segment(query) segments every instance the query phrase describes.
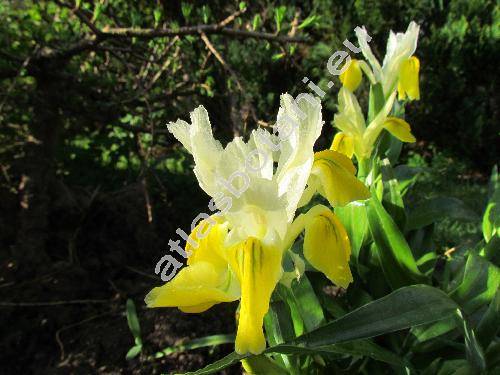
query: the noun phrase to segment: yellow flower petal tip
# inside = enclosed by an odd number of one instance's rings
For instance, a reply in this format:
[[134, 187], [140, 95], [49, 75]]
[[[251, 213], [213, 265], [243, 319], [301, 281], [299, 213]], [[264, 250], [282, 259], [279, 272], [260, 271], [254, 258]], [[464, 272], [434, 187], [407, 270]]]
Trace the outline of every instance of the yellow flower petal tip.
[[409, 124], [404, 120], [400, 118], [394, 117], [388, 117], [384, 123], [384, 128], [390, 132], [394, 136], [400, 140], [409, 143], [413, 143], [417, 140], [411, 132], [411, 128]]
[[241, 301], [235, 347], [236, 352], [240, 354], [250, 353], [259, 354], [265, 349], [266, 343], [263, 331], [263, 319], [269, 308], [271, 295], [282, 274], [282, 251], [276, 248], [265, 246], [257, 239], [251, 237], [242, 243], [234, 246], [229, 251], [229, 263], [240, 281], [241, 289]]
[[323, 273], [330, 281], [343, 288], [347, 288], [353, 279], [348, 263], [351, 251], [349, 239], [346, 230], [340, 221], [333, 212], [327, 210], [316, 216], [311, 219], [306, 226], [305, 230], [304, 245], [304, 255], [311, 265]]
[[335, 135], [334, 139], [330, 148], [331, 150], [336, 151], [345, 155], [351, 159], [354, 153], [354, 145], [352, 137], [349, 136], [342, 132], [340, 132], [336, 134]]
[[327, 199], [332, 207], [344, 206], [353, 201], [360, 200], [364, 200], [370, 198], [370, 193], [367, 187], [355, 177], [356, 169], [350, 159], [346, 156], [331, 149], [315, 153], [315, 159], [311, 173], [319, 180], [319, 193]]
[[419, 79], [420, 62], [416, 56], [413, 56], [408, 59], [404, 61], [401, 65], [399, 73], [398, 90], [398, 96], [400, 100], [404, 100], [407, 96], [411, 100], [420, 100]]
[[348, 88], [352, 93], [358, 88], [362, 80], [362, 72], [358, 60], [352, 58], [345, 64], [348, 64], [347, 68], [344, 72], [340, 74], [339, 78], [344, 87]]

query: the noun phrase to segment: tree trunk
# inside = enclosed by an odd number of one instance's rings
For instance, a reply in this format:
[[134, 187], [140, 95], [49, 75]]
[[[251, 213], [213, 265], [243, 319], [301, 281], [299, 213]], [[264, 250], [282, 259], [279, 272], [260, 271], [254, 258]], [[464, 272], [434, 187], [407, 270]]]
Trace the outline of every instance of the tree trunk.
[[21, 273], [29, 273], [42, 270], [49, 266], [49, 258], [46, 251], [46, 246], [49, 230], [49, 217], [51, 200], [49, 193], [55, 177], [55, 155], [57, 140], [57, 135], [61, 120], [59, 113], [61, 96], [62, 91], [58, 84], [58, 77], [48, 74], [49, 70], [43, 69], [36, 76], [36, 90], [34, 94], [34, 103], [33, 118], [30, 124], [30, 132], [33, 139], [29, 140], [26, 146], [26, 153], [23, 167], [24, 171], [21, 182], [20, 191], [20, 223], [17, 235], [17, 241], [14, 255], [18, 262], [18, 266]]

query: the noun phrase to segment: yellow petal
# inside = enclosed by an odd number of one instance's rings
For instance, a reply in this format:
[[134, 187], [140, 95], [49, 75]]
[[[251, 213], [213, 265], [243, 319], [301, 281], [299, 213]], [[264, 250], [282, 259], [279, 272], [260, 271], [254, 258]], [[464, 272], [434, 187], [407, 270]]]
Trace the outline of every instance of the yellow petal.
[[355, 177], [356, 170], [351, 160], [342, 154], [332, 150], [325, 150], [315, 154], [315, 159], [311, 173], [314, 177], [318, 179], [321, 187], [319, 191], [329, 202], [332, 207], [343, 206], [353, 201], [367, 199], [371, 196], [367, 187]]
[[340, 74], [339, 78], [344, 87], [348, 88], [352, 92], [356, 90], [359, 86], [362, 80], [362, 72], [357, 59], [351, 59], [347, 68], [342, 74]]
[[410, 100], [420, 100], [419, 83], [419, 72], [420, 64], [418, 58], [413, 56], [407, 60], [402, 63], [400, 69], [399, 73], [398, 90], [398, 96], [401, 101], [406, 98], [407, 95]]
[[335, 136], [330, 149], [334, 151], [336, 151], [345, 155], [350, 158], [352, 158], [354, 151], [353, 138], [349, 136], [342, 132], [338, 132]]
[[409, 124], [404, 120], [400, 118], [394, 117], [388, 117], [384, 123], [384, 128], [386, 129], [393, 135], [400, 140], [404, 142], [412, 143], [416, 141], [416, 139], [412, 133], [411, 134], [411, 129]]
[[327, 211], [310, 219], [306, 225], [305, 229], [304, 246], [304, 255], [311, 265], [326, 275], [332, 282], [341, 287], [346, 288], [353, 280], [351, 272], [348, 263], [351, 251], [348, 235], [343, 225], [333, 212]]
[[228, 251], [230, 265], [240, 282], [241, 288], [241, 302], [235, 348], [236, 352], [240, 354], [250, 353], [259, 354], [265, 349], [266, 343], [263, 331], [263, 319], [268, 310], [271, 295], [282, 274], [281, 260], [282, 254], [281, 250], [271, 247], [263, 246], [261, 242], [254, 238], [249, 238], [244, 242], [233, 247]]
[[182, 311], [189, 312], [201, 312], [206, 310], [215, 304], [222, 302], [229, 302], [239, 299], [239, 290], [238, 283], [228, 267], [222, 272], [209, 262], [200, 261], [192, 265], [183, 268], [173, 280], [160, 287], [155, 288], [149, 292], [145, 299], [146, 304], [150, 307], [179, 307]]
[[[188, 255], [187, 264], [192, 265], [198, 262], [203, 261], [211, 263], [217, 268], [226, 268], [228, 262], [223, 258], [224, 252], [224, 241], [227, 234], [227, 227], [218, 223], [217, 221], [217, 217], [213, 216], [210, 219], [202, 220], [195, 228], [189, 236], [190, 240], [186, 242], [185, 250]], [[198, 246], [192, 246], [192, 243], [196, 243]]]

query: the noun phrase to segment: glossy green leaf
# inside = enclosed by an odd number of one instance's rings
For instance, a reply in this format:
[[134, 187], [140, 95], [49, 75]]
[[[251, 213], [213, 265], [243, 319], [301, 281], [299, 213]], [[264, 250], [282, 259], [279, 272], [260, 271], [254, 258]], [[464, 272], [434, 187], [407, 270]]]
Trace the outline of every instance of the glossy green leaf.
[[498, 267], [482, 257], [472, 253], [468, 257], [462, 281], [458, 288], [450, 296], [461, 305], [465, 313], [470, 314], [482, 306], [489, 303], [493, 298], [499, 287], [500, 281], [500, 271]]
[[272, 349], [272, 352], [291, 354], [344, 354], [346, 355], [368, 357], [383, 362], [398, 366], [405, 367], [409, 366], [408, 362], [388, 350], [383, 348], [369, 340], [358, 340], [347, 343], [341, 343], [332, 345], [310, 348], [301, 346], [289, 345], [280, 345], [279, 347]]
[[303, 345], [309, 347], [314, 347], [327, 345], [359, 339], [368, 338], [418, 325], [437, 321], [454, 314], [457, 307], [456, 303], [440, 290], [426, 285], [414, 285], [399, 289], [386, 296], [365, 305], [347, 314], [336, 320], [298, 338], [294, 341], [294, 345]]
[[479, 219], [478, 215], [470, 209], [459, 199], [447, 197], [436, 197], [423, 202], [409, 211], [408, 218], [406, 225], [406, 231], [418, 229], [439, 221], [445, 218], [456, 220], [473, 221]]
[[497, 334], [500, 328], [500, 290], [497, 290], [496, 294], [485, 313], [481, 319], [476, 329], [478, 339], [482, 346], [486, 348]]
[[351, 246], [351, 257], [357, 266], [359, 256], [359, 252], [368, 233], [368, 221], [366, 211], [366, 206], [354, 202], [342, 207], [335, 208], [335, 214], [337, 215], [344, 226], [348, 234]]
[[460, 310], [457, 310], [456, 319], [458, 319], [461, 324], [459, 324], [463, 333], [465, 342], [466, 350], [466, 355], [467, 359], [470, 364], [478, 373], [482, 373], [486, 368], [486, 364], [484, 352], [477, 339], [474, 330], [471, 328], [469, 323]]
[[[295, 336], [294, 326], [293, 325], [289, 308], [284, 301], [279, 300], [271, 303], [269, 310], [264, 319], [264, 324], [268, 345], [273, 346], [292, 340]], [[289, 369], [293, 368], [294, 365], [293, 360], [286, 355], [281, 355], [276, 357], [276, 359], [280, 365]]]
[[390, 286], [394, 289], [407, 285], [415, 284], [425, 282], [427, 278], [419, 270], [410, 248], [403, 235], [393, 220], [376, 197], [373, 194], [368, 206], [368, 220], [370, 231], [374, 240], [383, 272]]
[[304, 274], [298, 282], [292, 283], [292, 288], [287, 290], [294, 300], [301, 318], [303, 320], [306, 331], [310, 331], [322, 325], [325, 321], [324, 313], [322, 307], [310, 282], [306, 274]]
[[[290, 354], [294, 351], [302, 350], [307, 351], [342, 351], [346, 354], [348, 350], [357, 351], [364, 350], [362, 345], [354, 345], [353, 341], [370, 338], [376, 336], [409, 328], [413, 326], [432, 322], [446, 318], [452, 318], [458, 306], [443, 292], [435, 288], [424, 285], [415, 285], [399, 289], [386, 296], [365, 305], [332, 322], [325, 325], [294, 340], [290, 343], [268, 348], [265, 353], [269, 354], [278, 352]], [[247, 356], [233, 353], [224, 358], [195, 372], [188, 373], [192, 375], [210, 374], [221, 370], [236, 363]], [[373, 353], [373, 346], [371, 346], [372, 356], [377, 356], [378, 360], [402, 362], [386, 352]], [[364, 354], [351, 352], [352, 355], [370, 355]], [[337, 345], [349, 342], [353, 345]], [[365, 344], [366, 353], [370, 344]]]

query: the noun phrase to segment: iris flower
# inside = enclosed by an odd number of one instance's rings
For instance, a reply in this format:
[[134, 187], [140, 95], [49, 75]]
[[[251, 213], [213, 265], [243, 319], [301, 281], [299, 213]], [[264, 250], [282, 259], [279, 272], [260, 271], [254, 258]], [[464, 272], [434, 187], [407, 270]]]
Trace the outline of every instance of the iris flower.
[[[314, 154], [313, 145], [320, 134], [323, 123], [320, 102], [311, 96], [294, 99], [285, 93], [282, 98], [277, 123], [278, 134], [273, 134], [263, 129], [254, 130], [246, 142], [239, 136], [224, 147], [214, 139], [207, 112], [201, 105], [191, 113], [191, 124], [180, 120], [167, 126], [169, 130], [193, 156], [195, 164], [194, 171], [201, 188], [209, 195], [218, 211], [198, 224], [189, 236], [197, 245], [190, 241], [186, 244], [187, 265], [169, 282], [152, 290], [144, 299], [149, 307], [177, 307], [188, 314], [202, 312], [219, 303], [241, 300], [235, 348], [238, 353], [261, 353], [266, 346], [262, 320], [268, 311], [271, 294], [283, 275], [282, 259], [297, 237], [304, 231], [304, 258], [337, 285], [346, 288], [353, 279], [349, 267], [350, 246], [346, 231], [334, 213], [328, 207], [317, 205], [296, 217], [297, 206], [307, 203], [315, 192], [322, 194], [335, 206], [344, 205], [355, 200], [366, 199], [370, 196], [367, 189], [355, 176], [355, 170], [350, 159], [340, 153], [329, 150]], [[303, 194], [307, 184], [308, 192]]]
[[361, 61], [351, 59], [347, 68], [342, 74], [340, 78], [344, 86], [353, 91], [358, 87], [361, 82], [362, 71], [366, 74], [372, 84], [381, 83], [385, 98], [388, 98], [397, 89], [400, 101], [408, 97], [411, 101], [420, 99], [419, 84], [419, 70], [420, 66], [418, 58], [412, 55], [415, 53], [419, 31], [419, 27], [415, 22], [411, 22], [408, 27], [405, 33], [395, 33], [391, 30], [387, 44], [386, 54], [383, 60], [382, 67], [374, 55], [368, 43], [371, 39], [367, 33], [366, 28], [357, 28], [356, 33], [361, 51], [368, 63]]
[[388, 116], [391, 110], [395, 100], [396, 93], [394, 91], [388, 98], [383, 107], [367, 126], [360, 106], [356, 98], [348, 88], [342, 87], [339, 92], [339, 111], [334, 117], [334, 126], [340, 130], [335, 136], [331, 148], [349, 157], [355, 154], [358, 160], [370, 158], [376, 140], [384, 128], [398, 139], [404, 142], [415, 142], [415, 138], [411, 132], [410, 125], [402, 119], [396, 117]]

